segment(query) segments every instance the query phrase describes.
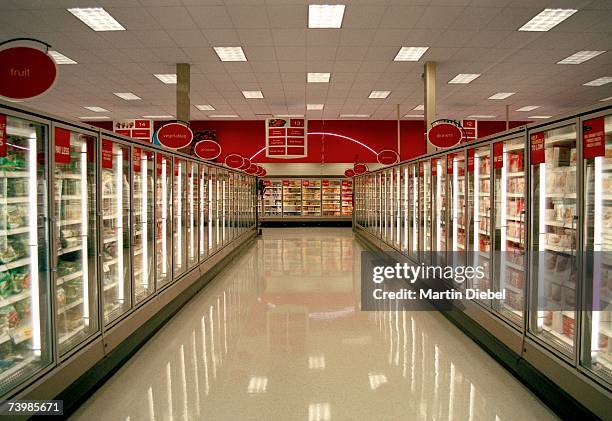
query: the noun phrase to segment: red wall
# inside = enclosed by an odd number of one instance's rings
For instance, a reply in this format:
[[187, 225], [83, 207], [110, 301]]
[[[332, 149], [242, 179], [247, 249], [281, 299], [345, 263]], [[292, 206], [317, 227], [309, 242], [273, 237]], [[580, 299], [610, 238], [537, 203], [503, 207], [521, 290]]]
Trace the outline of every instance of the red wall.
[[[365, 147], [345, 138], [331, 135], [336, 134], [348, 137], [365, 144], [377, 152], [383, 149], [396, 150], [397, 140], [397, 122], [392, 120], [308, 120], [308, 133], [325, 133], [308, 135], [308, 156], [300, 159], [285, 160], [265, 157], [265, 152], [261, 152], [253, 161], [260, 163], [288, 162], [317, 163], [365, 162], [369, 163], [376, 162], [376, 155]], [[265, 147], [265, 129], [263, 120], [249, 120], [247, 121], [191, 121], [191, 127], [194, 132], [205, 130], [215, 130], [223, 153], [216, 161], [222, 161], [227, 154], [237, 153], [249, 158]], [[401, 157], [402, 161], [424, 154], [426, 150], [426, 143], [424, 137], [424, 122], [420, 120], [402, 120], [401, 125]], [[478, 137], [484, 137], [505, 130], [505, 121], [478, 121]], [[112, 126], [112, 122], [93, 122], [89, 124], [109, 129], [108, 125]], [[516, 127], [528, 122], [511, 122], [509, 127]], [[165, 123], [159, 121], [154, 124], [155, 130]]]

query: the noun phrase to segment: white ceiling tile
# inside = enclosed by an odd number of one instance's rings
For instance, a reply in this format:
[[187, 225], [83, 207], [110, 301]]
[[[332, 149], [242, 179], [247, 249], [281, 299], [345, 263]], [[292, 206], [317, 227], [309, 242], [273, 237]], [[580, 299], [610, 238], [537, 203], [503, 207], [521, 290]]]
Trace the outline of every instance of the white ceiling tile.
[[298, 45], [306, 45], [306, 28], [301, 28], [299, 29], [280, 29], [274, 30], [272, 34], [275, 45], [287, 46]]
[[[233, 47], [240, 46], [240, 39], [237, 33], [234, 29], [202, 29], [202, 33], [208, 41], [211, 46], [226, 47]], [[245, 54], [248, 60], [248, 49], [244, 48]]]
[[308, 46], [306, 50], [306, 56], [308, 61], [313, 62], [326, 61], [335, 60], [337, 47], [333, 46], [334, 47], [318, 46], [314, 47]]
[[272, 32], [269, 28], [261, 29], [240, 29], [240, 27], [237, 31], [240, 41], [240, 45], [245, 46], [270, 46], [274, 44], [272, 36]]
[[147, 9], [162, 28], [169, 29], [193, 29], [198, 28], [188, 12], [186, 8], [182, 7], [151, 7]]
[[172, 38], [179, 47], [199, 47], [208, 46], [209, 44], [199, 29], [193, 29], [191, 30], [167, 30], [168, 35]]
[[234, 25], [225, 6], [220, 6], [210, 5], [208, 6], [188, 6], [187, 9], [193, 20], [199, 28], [214, 29], [226, 29], [233, 28]]
[[449, 27], [463, 11], [465, 7], [457, 6], [428, 6], [414, 27], [424, 29], [444, 29]]
[[373, 29], [340, 29], [340, 45], [363, 46], [368, 46], [371, 44], [374, 37], [377, 31]]
[[363, 28], [377, 28], [385, 11], [384, 7], [372, 5], [352, 5], [345, 10], [342, 27], [350, 29]]
[[405, 29], [414, 27], [425, 11], [426, 7], [413, 5], [407, 6], [392, 5], [387, 7], [380, 23], [380, 27], [391, 29]]
[[305, 74], [306, 70], [306, 61], [285, 61], [279, 60], [278, 65], [280, 72], [284, 73], [285, 72], [301, 72]]
[[278, 60], [287, 61], [306, 61], [306, 48], [302, 47], [280, 46], [275, 47], [276, 52], [276, 56]]
[[227, 11], [235, 27], [246, 28], [270, 28], [270, 23], [268, 17], [267, 9], [261, 6], [249, 5], [231, 6], [227, 5]]
[[280, 71], [278, 65], [276, 61], [272, 62], [268, 61], [249, 61], [252, 68], [257, 74], [264, 73], [271, 73]]
[[166, 31], [160, 30], [140, 30], [138, 31], [129, 31], [134, 33], [135, 37], [144, 45], [148, 47], [177, 47], [177, 45], [170, 37]]
[[280, 4], [270, 5], [266, 8], [262, 8], [267, 14], [269, 18], [269, 27], [273, 29], [303, 28], [307, 26], [307, 17], [308, 9], [307, 5], [302, 4], [298, 5]]
[[335, 29], [306, 29], [306, 44], [309, 46], [334, 46], [339, 44], [341, 35], [339, 30]]

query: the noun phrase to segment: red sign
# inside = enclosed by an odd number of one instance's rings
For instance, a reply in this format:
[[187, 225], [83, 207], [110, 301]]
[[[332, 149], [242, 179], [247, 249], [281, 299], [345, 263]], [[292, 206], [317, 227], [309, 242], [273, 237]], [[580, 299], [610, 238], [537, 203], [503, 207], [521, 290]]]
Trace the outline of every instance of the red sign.
[[[193, 139], [193, 133], [190, 128], [183, 124], [179, 123], [168, 123], [160, 128], [157, 133], [157, 138], [161, 145], [173, 149], [179, 149], [188, 146]], [[202, 158], [205, 159], [213, 159], [211, 158]]]
[[272, 146], [284, 146], [286, 143], [286, 138], [284, 137], [280, 137], [282, 138], [269, 138], [269, 145]]
[[468, 128], [464, 128], [464, 133], [467, 140], [476, 138], [476, 129]]
[[545, 142], [545, 132], [538, 132], [530, 134], [530, 140], [531, 162], [532, 165], [544, 163], [545, 161], [545, 148], [544, 150]]
[[251, 163], [251, 165], [244, 171], [247, 172], [249, 174], [253, 174], [253, 175], [257, 173], [258, 169], [257, 165]]
[[302, 147], [288, 147], [287, 150], [287, 155], [302, 155], [304, 150], [304, 148]]
[[583, 122], [583, 159], [591, 159], [600, 156], [605, 156], [605, 133], [604, 116], [593, 119], [587, 120]]
[[147, 141], [150, 137], [150, 130], [148, 129], [136, 129], [131, 131], [131, 136], [134, 138], [143, 139], [147, 139]]
[[268, 179], [264, 180], [264, 185], [267, 187], [269, 187], [271, 183], [270, 184], [270, 180], [266, 180]]
[[102, 168], [111, 169], [113, 168], [113, 142], [107, 139], [102, 139]]
[[263, 177], [267, 174], [267, 172], [264, 167], [260, 167], [259, 166], [260, 170], [259, 174], [257, 174], [258, 176]]
[[287, 138], [287, 145], [294, 146], [304, 146], [305, 142], [304, 138]]
[[119, 130], [115, 130], [115, 134], [116, 132], [117, 134], [130, 137], [131, 133], [131, 130], [117, 129]]
[[245, 170], [250, 167], [251, 163], [251, 162], [249, 158], [244, 158], [243, 156], [243, 164], [237, 169], [244, 170]]
[[55, 155], [55, 159], [56, 163], [66, 164], [70, 164], [70, 131], [62, 128], [56, 127], [54, 133]]
[[150, 127], [150, 120], [135, 120], [135, 127], [138, 129], [149, 129]]
[[7, 143], [6, 145], [7, 138], [6, 129], [7, 131], [6, 115], [0, 114], [0, 157], [6, 157], [7, 153]]
[[230, 154], [225, 157], [225, 163], [228, 167], [236, 169], [240, 168], [243, 164], [244, 160], [242, 156], [238, 154]]
[[344, 175], [349, 178], [355, 176], [355, 173], [353, 169], [347, 169], [344, 171]]
[[[135, 172], [139, 172], [141, 171], [141, 167], [142, 151], [140, 148], [134, 148], [133, 161], [133, 167]], [[146, 151], [145, 153], [145, 158], [146, 156]]]
[[439, 123], [432, 126], [427, 135], [429, 142], [436, 147], [445, 148], [451, 147], [459, 143], [462, 137], [462, 130], [457, 125], [449, 123]]
[[289, 180], [283, 180], [283, 186], [289, 186]]
[[194, 153], [199, 157], [205, 160], [211, 160], [217, 158], [221, 153], [221, 146], [217, 142], [210, 140], [202, 140], [195, 144]]
[[495, 169], [499, 169], [503, 168], [503, 142], [497, 142], [493, 144], [493, 168]]
[[304, 185], [302, 186], [308, 187], [309, 185], [309, 180], [303, 180], [302, 184]]
[[290, 126], [293, 127], [304, 127], [304, 119], [290, 119]]
[[473, 172], [474, 170], [474, 163], [475, 149], [468, 149], [467, 154], [467, 171], [469, 172]]
[[268, 151], [269, 155], [284, 155], [286, 154], [285, 147], [280, 147], [270, 146], [269, 148], [268, 146]]
[[36, 97], [44, 93], [54, 85], [57, 75], [57, 67], [55, 61], [46, 53], [38, 49], [27, 47], [14, 47], [0, 51], [0, 95], [8, 98], [22, 100]]
[[287, 131], [287, 136], [294, 136], [303, 137], [304, 135], [304, 129], [302, 128], [288, 128]]
[[284, 128], [269, 128], [269, 135], [270, 137], [279, 136], [285, 136], [286, 134], [286, 129]]
[[354, 172], [358, 175], [367, 172], [367, 167], [365, 164], [361, 163], [356, 163], [353, 168]]
[[329, 180], [324, 180], [326, 179], [322, 180], [322, 187], [329, 187]]
[[476, 127], [476, 120], [463, 120], [462, 123], [463, 128], [466, 129], [475, 129]]
[[388, 150], [381, 150], [377, 155], [377, 160], [380, 164], [387, 165], [395, 164], [398, 160], [398, 155], [395, 151], [387, 149]]

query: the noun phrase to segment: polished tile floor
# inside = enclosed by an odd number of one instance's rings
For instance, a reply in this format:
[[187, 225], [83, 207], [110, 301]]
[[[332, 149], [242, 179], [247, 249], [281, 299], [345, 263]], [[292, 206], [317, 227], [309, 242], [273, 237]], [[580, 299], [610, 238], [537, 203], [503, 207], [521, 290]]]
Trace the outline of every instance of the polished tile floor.
[[539, 400], [483, 351], [439, 314], [434, 312], [360, 312], [359, 244], [354, 240], [350, 229], [295, 228], [291, 229], [267, 229], [258, 241], [190, 302], [123, 367], [73, 415], [76, 420], [314, 420], [504, 420], [551, 419], [556, 417]]

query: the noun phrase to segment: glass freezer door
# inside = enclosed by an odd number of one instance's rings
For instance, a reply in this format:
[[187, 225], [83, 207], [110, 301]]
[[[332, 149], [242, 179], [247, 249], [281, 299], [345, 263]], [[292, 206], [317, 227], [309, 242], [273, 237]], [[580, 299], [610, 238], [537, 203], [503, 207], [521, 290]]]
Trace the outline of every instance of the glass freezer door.
[[199, 187], [198, 191], [199, 195], [198, 205], [199, 219], [199, 258], [200, 262], [204, 261], [208, 255], [209, 216], [209, 205], [208, 198], [209, 194], [208, 181], [208, 167], [202, 163], [199, 167]]
[[[46, 148], [48, 144], [48, 126], [8, 115], [0, 115], [0, 130], [4, 132], [5, 143], [0, 149], [0, 315], [0, 395], [3, 395], [52, 361], [51, 353], [49, 286], [49, 254], [47, 183], [48, 178]], [[79, 269], [75, 264], [74, 268], [77, 278]]]
[[400, 221], [400, 250], [404, 253], [408, 253], [409, 247], [409, 239], [408, 235], [409, 231], [408, 227], [409, 225], [409, 186], [408, 165], [397, 168], [400, 173], [399, 181], [400, 199], [399, 209], [400, 209], [399, 215]]
[[465, 152], [447, 154], [447, 162], [449, 206], [449, 242], [448, 251], [453, 254], [449, 254], [449, 260], [452, 256], [452, 262], [449, 262], [454, 266], [462, 266], [466, 265], [466, 218], [465, 214], [466, 210], [465, 205]]
[[447, 234], [446, 213], [446, 179], [447, 165], [445, 157], [431, 159], [432, 171], [432, 180], [433, 200], [432, 204], [433, 214], [433, 250], [435, 254], [436, 262], [440, 265], [445, 265], [446, 257], [446, 238]]
[[577, 219], [576, 196], [576, 126], [572, 124], [539, 132], [530, 132], [531, 157], [532, 209], [531, 239], [532, 245], [531, 279], [532, 293], [536, 296], [531, 301], [537, 308], [532, 308], [530, 329], [542, 339], [570, 356], [574, 350], [577, 264], [576, 259]]
[[414, 163], [409, 165], [409, 182], [410, 224], [409, 226], [410, 232], [409, 236], [410, 240], [410, 255], [415, 258], [418, 256], [419, 248], [419, 223], [420, 219], [419, 194], [419, 171], [418, 173], [419, 165]]
[[421, 161], [419, 164], [419, 192], [421, 205], [420, 216], [419, 236], [420, 240], [421, 261], [427, 263], [431, 263], [432, 239], [431, 233], [432, 227], [432, 213], [431, 190], [431, 167], [429, 161]]
[[586, 307], [582, 343], [581, 364], [606, 381], [612, 384], [612, 176], [612, 115], [586, 118], [582, 123], [585, 208], [584, 225], [585, 268], [584, 275], [586, 295]]
[[217, 249], [219, 227], [218, 229], [217, 199], [217, 195], [218, 191], [217, 186], [217, 168], [213, 167], [209, 167], [209, 178], [208, 182], [209, 190], [209, 226], [208, 237], [209, 245], [208, 249], [210, 254], [214, 253]]
[[187, 190], [186, 219], [187, 264], [189, 269], [193, 267], [198, 263], [198, 216], [198, 189], [199, 185], [198, 168], [198, 164], [188, 161], [187, 164]]
[[129, 147], [103, 138], [102, 143], [102, 153], [101, 188], [102, 198], [101, 202], [102, 218], [101, 224], [102, 236], [102, 264], [101, 268], [104, 314], [104, 321], [107, 325], [129, 310], [131, 306], [130, 249], [130, 179], [131, 163]]
[[[470, 251], [471, 265], [481, 267], [485, 275], [482, 279], [476, 277], [472, 278], [473, 282], [472, 287], [484, 291], [490, 289], [491, 285], [490, 280], [491, 242], [491, 195], [490, 182], [491, 160], [489, 145], [474, 149], [472, 163], [468, 163], [468, 169], [472, 170], [469, 174], [469, 193], [471, 196], [471, 219], [470, 228], [472, 232], [471, 236], [472, 240]], [[490, 300], [484, 300], [488, 305]]]
[[55, 284], [56, 312], [59, 351], [62, 355], [73, 349], [80, 343], [98, 330], [98, 298], [96, 269], [97, 252], [96, 241], [96, 169], [95, 148], [96, 138], [55, 126], [54, 135], [55, 180], [54, 187], [54, 195], [56, 218], [57, 279]]
[[186, 170], [186, 161], [179, 158], [175, 158], [174, 167], [173, 192], [172, 196], [173, 200], [173, 251], [174, 249], [173, 259], [174, 275], [175, 279], [181, 275], [186, 271], [187, 264], [186, 241], [186, 219], [185, 215], [186, 195], [186, 181], [187, 177]]
[[133, 193], [134, 205], [132, 210], [134, 225], [133, 273], [135, 294], [135, 302], [140, 303], [155, 292], [154, 277], [154, 206], [154, 152], [134, 147], [133, 152], [134, 163], [133, 168]]
[[321, 216], [321, 179], [302, 179], [302, 216]]
[[157, 289], [171, 282], [172, 278], [172, 170], [172, 161], [171, 157], [157, 153], [156, 156], [156, 190], [155, 194], [156, 206], [155, 222], [156, 260], [156, 281]]

